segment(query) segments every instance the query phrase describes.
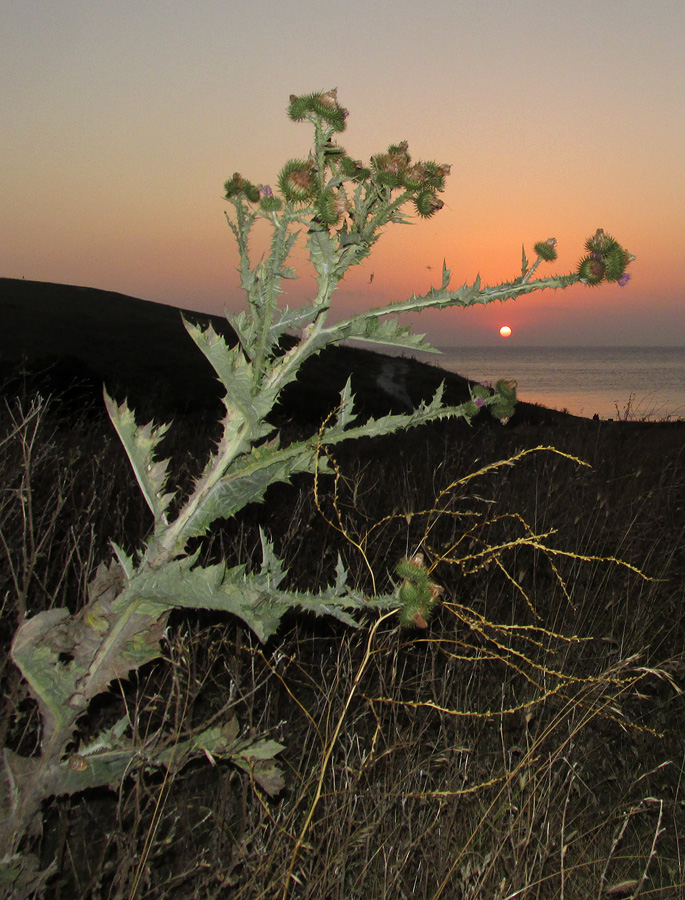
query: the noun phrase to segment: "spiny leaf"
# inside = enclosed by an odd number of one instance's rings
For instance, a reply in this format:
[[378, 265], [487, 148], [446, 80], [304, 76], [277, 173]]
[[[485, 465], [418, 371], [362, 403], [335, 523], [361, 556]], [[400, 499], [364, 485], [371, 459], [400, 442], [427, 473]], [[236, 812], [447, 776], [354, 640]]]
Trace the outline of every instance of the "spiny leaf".
[[445, 260], [443, 260], [442, 274], [441, 289], [446, 290], [449, 286], [451, 278], [451, 270], [447, 268]]
[[272, 409], [277, 396], [276, 392], [268, 390], [255, 391], [255, 375], [252, 364], [243, 354], [241, 347], [230, 348], [223, 337], [214, 330], [211, 324], [204, 330], [184, 319], [184, 325], [195, 342], [213, 367], [226, 392], [223, 400], [230, 421], [236, 413], [249, 424], [252, 440], [272, 430], [262, 422]]
[[31, 694], [38, 703], [43, 724], [42, 743], [50, 746], [54, 736], [68, 730], [74, 723], [74, 712], [69, 706], [69, 700], [75, 691], [80, 672], [63, 661], [63, 655], [71, 652], [71, 641], [68, 628], [69, 610], [62, 608], [54, 608], [42, 612], [24, 621], [16, 633], [11, 648], [11, 657], [28, 683]]
[[286, 307], [281, 313], [271, 329], [271, 341], [276, 342], [286, 331], [293, 330], [297, 330], [308, 324], [317, 313], [317, 308], [313, 306], [306, 306], [292, 310]]
[[127, 579], [133, 578], [134, 570], [134, 562], [133, 557], [129, 556], [115, 541], [110, 541], [111, 545], [114, 551], [118, 561]]
[[295, 608], [319, 616], [328, 615], [356, 628], [359, 623], [345, 610], [387, 608], [396, 606], [394, 598], [368, 600], [363, 593], [347, 588], [345, 569], [339, 561], [334, 584], [316, 593], [292, 591], [280, 587], [286, 573], [266, 536], [261, 534], [263, 561], [259, 571], [247, 574], [244, 566], [228, 567], [223, 563], [206, 567], [194, 566], [195, 558], [184, 557], [170, 562], [161, 568], [142, 570], [131, 583], [126, 593], [153, 619], [175, 608], [201, 608], [232, 613], [244, 621], [263, 643], [276, 632], [284, 615]]
[[137, 426], [134, 415], [124, 400], [120, 406], [105, 392], [104, 397], [107, 410], [123, 444], [144, 497], [156, 521], [163, 520], [170, 503], [175, 496], [173, 492], [165, 493], [168, 474], [169, 459], [155, 460], [155, 449], [170, 427], [167, 423], [155, 426], [152, 421], [142, 426]]
[[343, 431], [353, 422], [358, 418], [357, 414], [354, 410], [354, 396], [351, 389], [351, 378], [348, 379], [340, 395], [341, 399], [339, 407], [336, 415], [335, 428]]
[[[184, 526], [179, 538], [184, 547], [189, 537], [202, 536], [217, 518], [230, 518], [249, 503], [261, 502], [269, 485], [276, 483], [289, 483], [291, 474], [313, 470], [315, 457], [315, 445], [297, 441], [283, 450], [268, 445], [252, 448], [251, 452], [238, 457], [223, 476], [207, 492], [196, 512]], [[198, 483], [195, 491], [202, 492], [202, 484]]]
[[425, 334], [413, 334], [410, 326], [402, 326], [396, 318], [384, 318], [372, 316], [362, 316], [353, 326], [348, 337], [368, 342], [421, 350], [427, 352], [438, 352], [425, 341]]

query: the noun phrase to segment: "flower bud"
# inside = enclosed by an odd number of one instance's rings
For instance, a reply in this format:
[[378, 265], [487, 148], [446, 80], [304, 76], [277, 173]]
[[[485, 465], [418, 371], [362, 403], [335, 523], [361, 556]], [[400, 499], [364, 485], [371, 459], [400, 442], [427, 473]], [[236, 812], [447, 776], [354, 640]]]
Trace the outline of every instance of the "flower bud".
[[411, 191], [417, 191], [425, 186], [427, 178], [427, 173], [425, 165], [420, 161], [404, 170], [401, 180], [404, 187]]
[[427, 189], [418, 193], [414, 198], [414, 204], [418, 215], [424, 218], [429, 218], [436, 212], [441, 209], [444, 205], [443, 201], [436, 197], [433, 190]]
[[438, 604], [443, 591], [442, 587], [429, 580], [429, 574], [422, 554], [418, 553], [413, 557], [404, 559], [396, 566], [396, 572], [404, 579], [398, 591], [398, 598], [400, 602], [400, 622], [406, 626], [427, 627], [430, 616]]
[[308, 98], [305, 96], [298, 96], [291, 93], [289, 100], [288, 114], [291, 120], [296, 121], [301, 121], [305, 119], [308, 111]]
[[287, 201], [296, 202], [302, 202], [308, 200], [314, 195], [316, 189], [315, 164], [310, 160], [300, 160], [294, 159], [286, 163], [279, 176], [279, 189]]
[[281, 209], [282, 205], [281, 199], [272, 195], [268, 196], [262, 195], [260, 202], [260, 208], [266, 212], [275, 212]]
[[348, 205], [343, 197], [337, 192], [331, 189], [326, 189], [315, 201], [316, 218], [322, 224], [328, 227], [336, 225], [339, 221], [341, 217], [347, 210]]
[[337, 93], [337, 87], [324, 93], [316, 95], [317, 101], [323, 106], [329, 109], [333, 109], [338, 106]]
[[320, 92], [302, 96], [290, 95], [289, 101], [288, 114], [293, 121], [301, 121], [312, 115], [318, 116], [329, 124], [337, 132], [344, 130], [348, 111], [339, 105], [337, 101], [337, 89], [333, 89], [327, 92]]
[[401, 187], [402, 181], [399, 176], [388, 171], [381, 171], [376, 174], [375, 179], [377, 184], [394, 189]]
[[331, 126], [337, 132], [342, 132], [345, 128], [345, 122], [348, 114], [347, 110], [339, 105], [337, 99], [337, 87], [327, 92], [309, 95], [309, 107], [312, 112], [319, 116]]
[[416, 582], [426, 583], [428, 577], [424, 562], [423, 555], [419, 553], [410, 559], [408, 558], [403, 559], [396, 567], [396, 573], [401, 577]]
[[557, 257], [556, 244], [557, 242], [555, 238], [550, 238], [545, 241], [539, 242], [534, 245], [534, 249], [537, 255], [547, 262], [555, 261]]
[[621, 246], [617, 244], [611, 248], [604, 258], [606, 268], [605, 273], [606, 280], [610, 282], [616, 282], [623, 276], [627, 264], [626, 259], [626, 255]]
[[431, 187], [435, 190], [441, 191], [444, 190], [446, 176], [450, 174], [451, 166], [446, 164], [438, 164], [431, 161], [429, 162], [424, 162], [423, 165], [426, 173], [424, 183], [426, 187]]
[[403, 141], [396, 145], [390, 145], [388, 148], [388, 157], [391, 159], [398, 170], [403, 170], [410, 164], [411, 158], [408, 152], [408, 141]]
[[603, 261], [594, 257], [593, 254], [585, 257], [580, 261], [577, 271], [581, 282], [591, 286], [598, 285], [605, 278], [606, 267]]
[[378, 183], [394, 188], [402, 185], [404, 174], [408, 168], [411, 160], [408, 151], [408, 143], [404, 141], [399, 144], [390, 146], [386, 153], [376, 155], [370, 160], [377, 173], [376, 179]]
[[585, 242], [585, 249], [591, 253], [596, 253], [604, 257], [613, 247], [618, 246], [616, 241], [609, 235], [605, 233], [603, 229], [599, 228], [594, 235]]
[[371, 174], [370, 169], [364, 167], [360, 161], [354, 160], [348, 156], [343, 156], [340, 160], [340, 168], [345, 176], [357, 181], [365, 181]]
[[242, 178], [239, 173], [235, 172], [231, 179], [226, 181], [224, 184], [225, 195], [226, 199], [231, 199], [242, 192]]
[[514, 412], [516, 400], [516, 392], [517, 382], [502, 379], [496, 383], [495, 390], [496, 400], [489, 408], [492, 415], [504, 424], [510, 419]]
[[258, 188], [246, 179], [236, 172], [229, 181], [225, 182], [224, 187], [226, 200], [242, 195], [250, 202], [255, 203], [259, 201], [260, 197], [260, 192]]

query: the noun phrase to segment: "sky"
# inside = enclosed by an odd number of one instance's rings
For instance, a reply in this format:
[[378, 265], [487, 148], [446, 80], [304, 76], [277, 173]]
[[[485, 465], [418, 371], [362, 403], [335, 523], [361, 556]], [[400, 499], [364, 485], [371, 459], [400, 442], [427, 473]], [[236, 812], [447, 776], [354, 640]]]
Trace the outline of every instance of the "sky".
[[[685, 345], [685, 3], [681, 0], [478, 0], [374, 0], [138, 0], [0, 0], [0, 108], [0, 276], [83, 285], [211, 313], [238, 312], [243, 304], [236, 271], [237, 253], [224, 215], [223, 184], [236, 170], [255, 183], [273, 184], [286, 159], [305, 156], [311, 144], [310, 126], [287, 119], [288, 96], [333, 88], [351, 115], [340, 141], [352, 157], [364, 159], [406, 139], [413, 157], [452, 164], [442, 210], [429, 220], [389, 227], [363, 265], [350, 272], [333, 302], [336, 317], [424, 292], [439, 281], [443, 259], [451, 270], [453, 287], [477, 278], [490, 285], [520, 275], [521, 247], [555, 236], [560, 259], [540, 270], [543, 275], [574, 270], [586, 238], [601, 226], [636, 256], [629, 285], [540, 292], [516, 302], [422, 314], [413, 325], [436, 345], [498, 345], [501, 324], [512, 327], [509, 343], [524, 346]], [[290, 283], [284, 302], [295, 307], [311, 296], [314, 285], [301, 247], [293, 257], [302, 279]]]

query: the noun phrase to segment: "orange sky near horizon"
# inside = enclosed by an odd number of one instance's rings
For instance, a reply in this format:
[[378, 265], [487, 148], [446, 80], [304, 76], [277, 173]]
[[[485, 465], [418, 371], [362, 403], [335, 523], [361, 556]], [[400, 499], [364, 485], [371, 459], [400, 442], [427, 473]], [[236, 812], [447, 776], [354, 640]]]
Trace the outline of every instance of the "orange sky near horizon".
[[[405, 138], [414, 157], [452, 163], [443, 209], [432, 219], [389, 229], [364, 264], [349, 274], [335, 302], [339, 315], [423, 292], [439, 281], [443, 258], [452, 271], [453, 287], [480, 275], [490, 285], [520, 273], [521, 246], [552, 236], [558, 239], [559, 262], [541, 267], [540, 274], [571, 271], [582, 254], [583, 240], [602, 226], [637, 256], [629, 286], [538, 293], [515, 303], [421, 315], [415, 325], [437, 344], [485, 345], [501, 342], [499, 327], [506, 321], [519, 345], [685, 344], [685, 58], [681, 46], [685, 25], [685, 5], [679, 0], [606, 0], [601, 5], [583, 0], [460, 3], [453, 0], [427, 0], [420, 9], [405, 0], [384, 4], [322, 0], [181, 3], [156, 0], [129, 6], [74, 0], [1, 1], [0, 72], [7, 87], [0, 150], [0, 276], [80, 284], [209, 312], [240, 309], [235, 250], [223, 215], [222, 184], [236, 170], [257, 183], [273, 183], [285, 159], [306, 154], [311, 136], [308, 125], [290, 123], [285, 114], [288, 95], [336, 86], [351, 116], [341, 142], [352, 156], [364, 159]], [[291, 304], [304, 301], [313, 284], [307, 275], [291, 285]]]

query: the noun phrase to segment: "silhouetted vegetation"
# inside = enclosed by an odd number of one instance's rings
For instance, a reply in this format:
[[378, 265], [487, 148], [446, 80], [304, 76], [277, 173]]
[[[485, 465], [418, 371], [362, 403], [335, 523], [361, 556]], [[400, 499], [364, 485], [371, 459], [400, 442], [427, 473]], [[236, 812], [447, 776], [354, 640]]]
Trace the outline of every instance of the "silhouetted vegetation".
[[[281, 741], [286, 788], [271, 801], [249, 774], [225, 762], [176, 768], [166, 777], [140, 769], [115, 793], [101, 790], [50, 802], [38, 847], [42, 869], [56, 861], [46, 897], [279, 897], [289, 870], [289, 897], [594, 897], [625, 882], [627, 897], [646, 872], [643, 896], [685, 897], [682, 858], [683, 811], [682, 700], [674, 684], [682, 678], [685, 474], [682, 451], [685, 426], [679, 423], [602, 423], [555, 416], [535, 423], [468, 427], [444, 423], [342, 449], [335, 454], [339, 477], [321, 479], [315, 496], [310, 478], [271, 489], [266, 502], [215, 529], [209, 551], [250, 567], [260, 559], [259, 527], [273, 538], [294, 587], [305, 588], [329, 580], [338, 552], [359, 585], [368, 584], [369, 568], [387, 581], [394, 561], [426, 540], [427, 517], [441, 491], [476, 470], [532, 447], [550, 445], [590, 463], [590, 468], [542, 451], [449, 492], [432, 522], [428, 541], [435, 551], [461, 540], [480, 545], [473, 517], [486, 509], [490, 545], [519, 538], [519, 516], [541, 533], [555, 529], [554, 545], [585, 556], [618, 556], [650, 576], [650, 582], [628, 569], [563, 557], [555, 563], [570, 596], [546, 559], [527, 546], [515, 546], [503, 569], [494, 558], [472, 567], [437, 566], [434, 576], [444, 589], [444, 604], [426, 632], [401, 629], [392, 618], [371, 634], [320, 621], [292, 620], [264, 647], [237, 622], [212, 614], [175, 614], [168, 631], [165, 661], [151, 664], [104, 698], [88, 727], [97, 733], [127, 712], [138, 736], [172, 728], [180, 740], [228, 711], [252, 734]], [[0, 722], [8, 748], [30, 754], [38, 737], [35, 707], [7, 655], [8, 643], [21, 616], [55, 605], [78, 609], [97, 565], [109, 557], [112, 538], [132, 552], [145, 537], [151, 520], [110, 423], [97, 416], [63, 415], [58, 395], [47, 401], [5, 391], [2, 413], [2, 489], [3, 709]], [[541, 668], [507, 666], [474, 615], [489, 621], [546, 628], [532, 643], [520, 634], [513, 643]], [[197, 469], [205, 441], [201, 416], [179, 417], [172, 440], [188, 476]], [[315, 795], [320, 796], [306, 839], [297, 847], [302, 823]], [[300, 431], [295, 410], [284, 410], [283, 430]], [[550, 694], [551, 671], [572, 677]], [[558, 643], [551, 633], [584, 640]]]

